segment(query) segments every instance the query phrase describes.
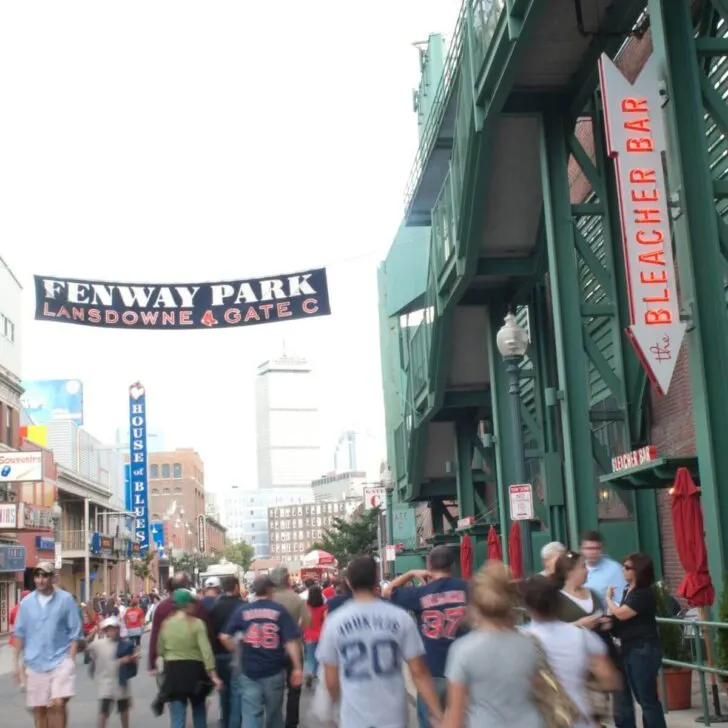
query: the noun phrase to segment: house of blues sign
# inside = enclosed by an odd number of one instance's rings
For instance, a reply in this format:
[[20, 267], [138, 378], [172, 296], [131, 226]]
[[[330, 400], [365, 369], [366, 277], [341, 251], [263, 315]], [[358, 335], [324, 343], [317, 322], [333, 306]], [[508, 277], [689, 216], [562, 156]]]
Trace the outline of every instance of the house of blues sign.
[[129, 387], [130, 427], [130, 489], [131, 503], [127, 504], [127, 508], [134, 513], [134, 533], [136, 542], [140, 545], [140, 552], [145, 553], [149, 548], [149, 503], [148, 480], [147, 451], [147, 420], [145, 388], [138, 382]]
[[320, 268], [297, 273], [260, 278], [213, 283], [175, 284], [150, 284], [120, 283], [39, 276], [35, 275], [36, 319], [100, 327], [130, 329], [191, 329], [241, 327], [279, 321], [312, 318], [331, 314], [326, 269]]

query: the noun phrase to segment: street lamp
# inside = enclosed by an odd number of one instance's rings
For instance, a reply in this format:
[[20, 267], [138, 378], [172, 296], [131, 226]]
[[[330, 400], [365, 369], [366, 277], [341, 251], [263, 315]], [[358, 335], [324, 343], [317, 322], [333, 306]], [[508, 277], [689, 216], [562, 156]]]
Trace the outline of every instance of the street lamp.
[[[520, 367], [528, 348], [528, 334], [518, 323], [513, 313], [509, 311], [504, 320], [504, 324], [496, 334], [496, 345], [505, 363], [506, 368], [511, 414], [512, 435], [515, 454], [515, 466], [514, 473], [517, 483], [526, 483], [525, 451], [521, 410], [520, 385]], [[530, 523], [524, 519], [520, 524], [523, 542], [523, 566], [525, 574], [530, 574], [532, 570], [532, 552]]]
[[124, 545], [124, 551], [125, 565], [124, 570], [125, 592], [130, 592], [131, 574], [131, 553], [130, 544], [132, 537], [131, 531], [128, 527], [123, 531]]
[[50, 509], [50, 513], [53, 524], [54, 540], [54, 567], [56, 572], [56, 576], [60, 578], [60, 572], [62, 568], [62, 549], [61, 530], [62, 508], [56, 500]]

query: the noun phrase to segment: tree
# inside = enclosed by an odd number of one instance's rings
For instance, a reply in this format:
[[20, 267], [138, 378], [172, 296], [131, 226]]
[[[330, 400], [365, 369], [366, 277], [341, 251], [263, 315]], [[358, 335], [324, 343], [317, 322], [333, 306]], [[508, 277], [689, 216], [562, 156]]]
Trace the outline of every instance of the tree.
[[155, 554], [153, 550], [149, 549], [138, 559], [133, 559], [131, 563], [131, 567], [134, 574], [139, 578], [145, 581], [151, 577], [151, 564], [155, 557]]
[[246, 571], [248, 570], [250, 565], [255, 558], [255, 552], [254, 548], [244, 541], [232, 542], [226, 545], [223, 551], [223, 556], [230, 562], [236, 564]]
[[186, 552], [182, 552], [178, 557], [172, 557], [172, 565], [176, 573], [182, 571], [190, 575], [194, 573], [195, 566], [201, 574], [206, 572], [210, 565], [217, 562], [219, 559], [216, 555], [196, 554], [190, 554]]
[[381, 511], [378, 507], [364, 512], [362, 516], [351, 522], [336, 517], [332, 524], [324, 533], [320, 541], [313, 544], [311, 549], [319, 549], [331, 553], [338, 561], [340, 566], [344, 566], [354, 557], [365, 554], [374, 555], [377, 549], [378, 535], [378, 525]]

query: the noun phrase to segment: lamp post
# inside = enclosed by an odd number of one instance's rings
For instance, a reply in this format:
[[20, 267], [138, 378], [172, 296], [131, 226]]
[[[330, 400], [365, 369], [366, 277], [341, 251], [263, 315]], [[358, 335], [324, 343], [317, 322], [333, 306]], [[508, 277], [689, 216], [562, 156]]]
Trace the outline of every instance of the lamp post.
[[54, 543], [54, 566], [57, 580], [60, 580], [60, 573], [62, 569], [62, 547], [61, 530], [62, 508], [56, 500], [51, 507], [51, 518], [53, 523]]
[[[511, 412], [511, 422], [515, 461], [514, 473], [517, 483], [521, 484], [527, 481], [525, 459], [525, 451], [521, 410], [520, 385], [520, 366], [528, 349], [528, 336], [526, 332], [518, 323], [513, 313], [509, 311], [504, 320], [504, 324], [499, 330], [496, 336], [496, 345], [505, 363]], [[523, 520], [520, 525], [523, 543], [523, 569], [525, 574], [529, 575], [532, 571], [532, 550], [530, 522]]]

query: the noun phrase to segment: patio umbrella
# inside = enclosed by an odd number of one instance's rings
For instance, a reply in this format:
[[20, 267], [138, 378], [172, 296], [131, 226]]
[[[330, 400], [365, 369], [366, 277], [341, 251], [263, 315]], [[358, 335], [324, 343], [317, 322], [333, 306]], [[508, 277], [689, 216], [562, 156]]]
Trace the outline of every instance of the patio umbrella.
[[522, 548], [521, 529], [518, 521], [513, 521], [510, 528], [508, 545], [509, 555], [509, 564], [513, 579], [519, 579], [523, 578], [523, 559]]
[[335, 557], [331, 554], [323, 550], [313, 550], [306, 554], [303, 558], [302, 562], [303, 566], [310, 568], [329, 566], [337, 567], [338, 563]]
[[[715, 592], [708, 568], [707, 548], [705, 543], [702, 510], [699, 498], [700, 491], [696, 486], [687, 468], [682, 467], [678, 469], [672, 491], [672, 515], [676, 548], [681, 563], [685, 571], [685, 576], [677, 591], [677, 595], [686, 599], [691, 606], [700, 608], [700, 620], [707, 620], [707, 608], [714, 603]], [[716, 716], [720, 716], [721, 712], [716, 675], [711, 672], [711, 690]], [[708, 635], [704, 633], [704, 641], [708, 665], [713, 666], [712, 646]]]
[[713, 605], [715, 593], [708, 567], [707, 551], [704, 536], [703, 516], [699, 498], [699, 490], [695, 485], [686, 467], [678, 470], [672, 490], [672, 514], [676, 547], [680, 561], [685, 571], [685, 576], [677, 591], [677, 595], [686, 599], [692, 607], [707, 607]]
[[503, 561], [503, 556], [501, 542], [499, 537], [493, 525], [491, 526], [488, 535], [487, 544], [488, 548], [487, 552], [489, 560], [494, 560]]
[[472, 577], [473, 553], [472, 541], [469, 535], [465, 534], [462, 538], [460, 546], [461, 578], [470, 580]]

